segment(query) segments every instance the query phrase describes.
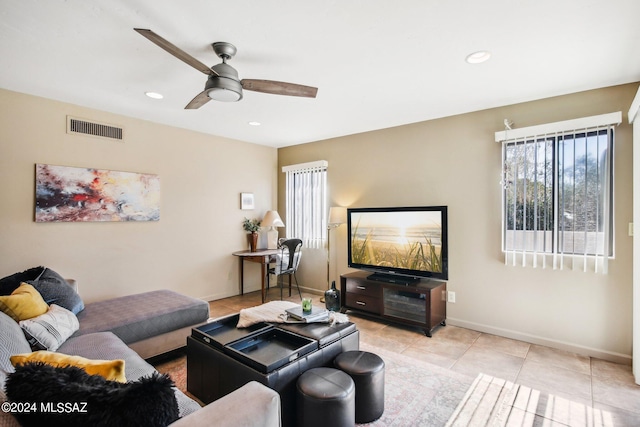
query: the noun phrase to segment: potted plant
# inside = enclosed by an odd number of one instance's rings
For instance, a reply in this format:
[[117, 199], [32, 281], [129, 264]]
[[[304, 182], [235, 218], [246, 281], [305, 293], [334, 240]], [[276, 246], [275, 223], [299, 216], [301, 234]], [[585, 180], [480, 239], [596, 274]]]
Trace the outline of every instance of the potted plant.
[[251, 220], [245, 217], [243, 224], [243, 228], [246, 232], [250, 233], [250, 240], [249, 238], [250, 246], [250, 252], [256, 252], [258, 237], [258, 232], [260, 229], [260, 220], [256, 219]]

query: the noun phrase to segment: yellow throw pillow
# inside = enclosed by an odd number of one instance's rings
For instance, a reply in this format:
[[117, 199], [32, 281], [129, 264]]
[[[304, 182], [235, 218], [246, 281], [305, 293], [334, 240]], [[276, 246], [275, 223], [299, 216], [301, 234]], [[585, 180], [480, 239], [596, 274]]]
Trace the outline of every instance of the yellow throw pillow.
[[43, 314], [47, 312], [49, 308], [41, 295], [33, 286], [23, 282], [18, 288], [13, 291], [11, 295], [0, 296], [0, 310], [17, 321], [26, 320]]
[[122, 382], [126, 382], [125, 373], [125, 361], [121, 359], [113, 360], [93, 360], [78, 356], [73, 356], [44, 350], [34, 352], [14, 355], [9, 358], [14, 367], [18, 365], [33, 362], [42, 362], [50, 365], [56, 367], [75, 366], [83, 369], [90, 375], [100, 375], [108, 380]]

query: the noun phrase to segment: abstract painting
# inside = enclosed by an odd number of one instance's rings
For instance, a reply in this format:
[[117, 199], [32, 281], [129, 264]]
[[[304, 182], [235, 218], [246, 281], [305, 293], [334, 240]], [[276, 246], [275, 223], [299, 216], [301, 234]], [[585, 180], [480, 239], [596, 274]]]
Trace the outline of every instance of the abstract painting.
[[160, 181], [158, 175], [72, 167], [36, 164], [36, 185], [35, 222], [82, 222], [105, 221], [158, 221], [160, 214]]

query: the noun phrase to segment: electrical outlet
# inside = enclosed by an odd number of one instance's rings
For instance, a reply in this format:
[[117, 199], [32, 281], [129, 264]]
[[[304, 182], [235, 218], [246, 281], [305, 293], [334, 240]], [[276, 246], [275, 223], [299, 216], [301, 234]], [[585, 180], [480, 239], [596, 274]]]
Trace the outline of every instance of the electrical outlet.
[[634, 234], [634, 223], [629, 223], [628, 228], [628, 234], [629, 236], [633, 236]]
[[454, 291], [448, 291], [447, 302], [451, 303], [455, 303], [456, 301], [456, 295]]

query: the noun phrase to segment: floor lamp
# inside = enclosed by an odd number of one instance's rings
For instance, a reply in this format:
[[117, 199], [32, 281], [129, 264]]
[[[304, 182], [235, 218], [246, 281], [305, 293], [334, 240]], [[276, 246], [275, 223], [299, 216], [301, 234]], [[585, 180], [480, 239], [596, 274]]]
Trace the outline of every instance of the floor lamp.
[[330, 277], [330, 231], [338, 227], [346, 222], [347, 216], [347, 212], [345, 207], [331, 207], [329, 211], [329, 215], [327, 223], [327, 289], [331, 288]]

